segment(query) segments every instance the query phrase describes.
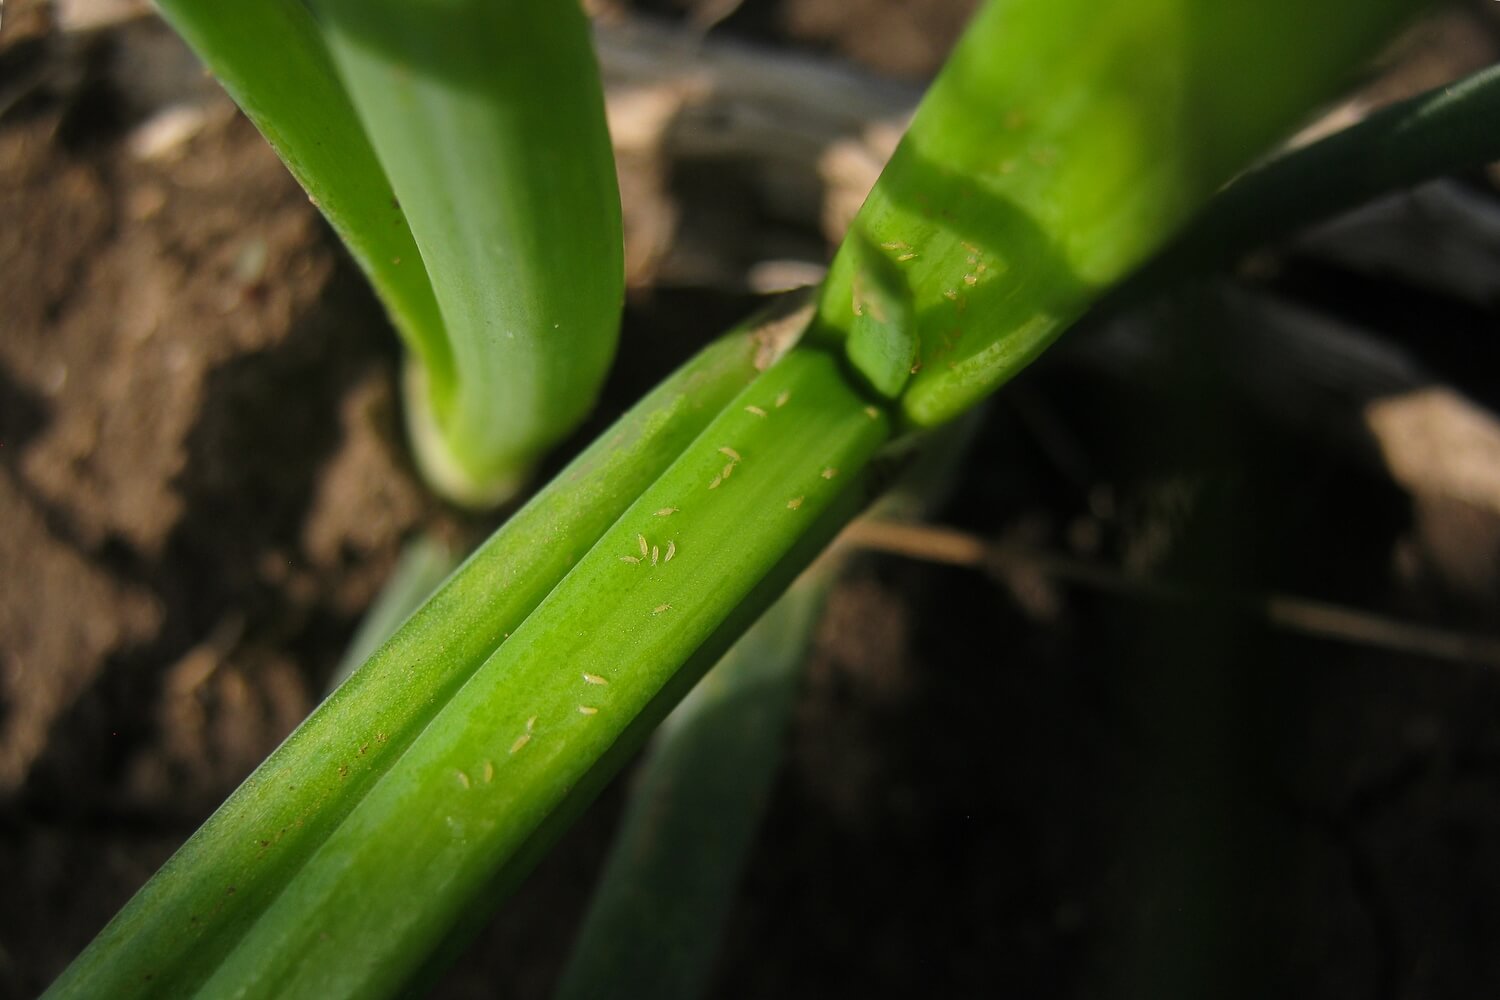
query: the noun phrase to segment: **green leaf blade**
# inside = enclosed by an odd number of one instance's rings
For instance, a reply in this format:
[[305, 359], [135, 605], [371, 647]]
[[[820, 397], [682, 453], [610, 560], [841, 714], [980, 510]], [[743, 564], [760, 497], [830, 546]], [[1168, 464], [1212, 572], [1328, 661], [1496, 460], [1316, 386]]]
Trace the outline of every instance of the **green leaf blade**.
[[453, 0], [319, 0], [314, 4], [337, 66], [406, 213], [432, 280], [453, 352], [455, 375], [449, 405], [432, 407], [433, 434], [419, 438], [418, 458], [429, 477], [457, 499], [479, 504], [510, 491], [541, 452], [568, 432], [591, 406], [614, 352], [623, 297], [623, 249], [619, 198], [598, 73], [583, 14], [575, 0]]
[[[1103, 5], [1085, 0], [991, 0], [980, 11], [918, 110], [912, 125], [855, 221], [855, 239], [879, 245], [907, 245], [913, 255], [904, 272], [912, 294], [918, 343], [917, 370], [902, 393], [903, 416], [918, 427], [951, 420], [1023, 368], [1096, 298], [1158, 248], [1229, 177], [1343, 81], [1351, 66], [1419, 4], [1416, 0], [1281, 0], [1247, 5], [1175, 0]], [[822, 337], [849, 339], [851, 326], [846, 307], [857, 266], [856, 253], [847, 243], [833, 263], [818, 313]]]
[[356, 116], [350, 99], [337, 75], [317, 24], [302, 0], [266, 0], [236, 5], [233, 17], [226, 17], [222, 5], [211, 0], [163, 0], [158, 4], [165, 19], [185, 39], [272, 146], [344, 242], [384, 303], [405, 343], [431, 373], [440, 393], [453, 381], [453, 362], [438, 306], [422, 258], [387, 177]]

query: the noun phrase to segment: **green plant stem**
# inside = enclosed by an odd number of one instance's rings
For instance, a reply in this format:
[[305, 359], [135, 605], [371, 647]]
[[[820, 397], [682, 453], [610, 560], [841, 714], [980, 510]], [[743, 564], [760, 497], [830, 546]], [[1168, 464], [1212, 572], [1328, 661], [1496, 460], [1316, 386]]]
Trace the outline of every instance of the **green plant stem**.
[[1361, 122], [1308, 145], [1285, 152], [1246, 172], [1214, 198], [1183, 234], [1111, 296], [1112, 306], [1138, 300], [1186, 276], [1229, 264], [1243, 254], [1364, 203], [1383, 194], [1448, 173], [1473, 168], [1500, 158], [1500, 71], [1498, 64], [1458, 81], [1376, 111]]
[[328, 691], [334, 690], [368, 660], [431, 595], [460, 562], [459, 556], [442, 541], [430, 534], [422, 534], [406, 543], [390, 575], [358, 626], [328, 684]]
[[184, 39], [268, 141], [346, 245], [386, 307], [406, 345], [445, 393], [454, 379], [453, 360], [432, 286], [406, 219], [332, 63], [316, 22], [302, 0], [264, 0], [236, 5], [231, 17], [215, 0], [159, 0], [162, 16]]
[[[833, 511], [837, 525], [866, 500], [861, 472], [889, 437], [890, 421], [849, 387], [839, 361], [824, 352], [797, 349], [743, 391], [617, 521], [473, 676], [451, 695], [393, 768], [379, 777], [213, 972], [203, 993], [258, 997], [377, 996], [410, 977], [464, 915], [496, 904], [490, 886], [511, 880], [510, 869], [543, 824], [581, 786], [590, 794], [644, 736], [684, 689], [729, 643], [720, 628], [769, 604], [763, 583], [793, 555], [800, 561], [821, 515]], [[369, 723], [351, 738], [375, 739]]]
[[[640, 996], [685, 1000], [702, 995], [771, 787], [820, 613], [848, 554], [837, 548], [823, 555], [741, 639], [663, 722], [637, 769], [620, 826], [556, 995], [559, 1000]], [[922, 437], [894, 486], [875, 502], [867, 517], [920, 519], [950, 492], [978, 426], [977, 413]]]
[[756, 356], [766, 345], [749, 331], [725, 337], [689, 362], [616, 423], [465, 562], [426, 604], [264, 762], [134, 898], [51, 988], [48, 996], [190, 996], [308, 859], [449, 699], [618, 517], [756, 372]]
[[642, 761], [627, 809], [556, 997], [560, 1000], [637, 996], [684, 1000], [701, 995], [746, 858], [769, 793], [794, 703], [803, 662], [833, 577], [833, 567], [822, 563], [805, 574], [726, 655], [664, 721]]

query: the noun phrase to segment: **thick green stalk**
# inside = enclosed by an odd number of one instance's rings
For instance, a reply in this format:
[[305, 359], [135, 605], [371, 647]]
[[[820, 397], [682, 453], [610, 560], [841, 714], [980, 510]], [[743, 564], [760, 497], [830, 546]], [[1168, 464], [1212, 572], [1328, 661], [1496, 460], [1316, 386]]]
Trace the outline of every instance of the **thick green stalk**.
[[563, 1000], [648, 996], [661, 1000], [688, 1000], [701, 995], [781, 754], [803, 664], [833, 576], [833, 567], [820, 564], [802, 577], [695, 687], [660, 727], [637, 774], [626, 811], [556, 997]]
[[[846, 557], [835, 551], [820, 558], [725, 655], [660, 726], [635, 774], [625, 812], [555, 997], [561, 1000], [648, 996], [661, 1000], [687, 1000], [703, 994], [770, 791], [820, 612]], [[921, 519], [948, 495], [969, 452], [979, 413], [924, 435], [898, 480], [873, 506], [868, 517]]]
[[420, 610], [268, 758], [136, 896], [50, 989], [50, 996], [185, 996], [193, 991], [359, 801], [445, 703], [619, 516], [755, 373], [756, 354], [768, 349], [764, 340], [748, 332], [727, 336], [693, 359], [632, 409], [476, 552]]
[[[900, 400], [905, 419], [915, 426], [932, 426], [957, 416], [1026, 365], [1100, 294], [1156, 250], [1210, 195], [1347, 77], [1350, 67], [1384, 37], [1417, 0], [1264, 0], [1256, 3], [1156, 0], [1104, 5], [1090, 0], [993, 0], [982, 8], [922, 104], [907, 134], [863, 207], [827, 278], [819, 312], [822, 337], [844, 341], [850, 357], [876, 390]], [[902, 297], [916, 323], [905, 332], [867, 321], [867, 288], [879, 288], [882, 301]], [[885, 255], [878, 269], [866, 263], [871, 251]]]
[[424, 604], [460, 563], [462, 555], [432, 534], [421, 534], [405, 544], [395, 565], [379, 593], [366, 611], [329, 681], [327, 691], [333, 691], [377, 652], [412, 614]]
[[162, 16], [183, 37], [264, 136], [327, 219], [370, 280], [407, 347], [430, 373], [441, 404], [454, 379], [453, 360], [435, 296], [408, 223], [334, 68], [318, 27], [303, 0], [262, 0], [234, 5], [232, 16], [226, 16], [224, 4], [210, 0], [158, 0]]
[[599, 78], [584, 16], [576, 0], [313, 0], [312, 4], [361, 120], [393, 184], [428, 269], [452, 347], [456, 377], [450, 391], [432, 372], [417, 371], [408, 384], [417, 456], [427, 478], [455, 499], [480, 505], [513, 491], [542, 451], [570, 431], [592, 405], [614, 352], [623, 292], [623, 255], [619, 197]]
[[466, 913], [496, 903], [487, 890], [576, 785], [596, 786], [590, 772], [618, 763], [618, 745], [644, 736], [635, 720], [653, 706], [684, 663], [702, 652], [819, 520], [860, 485], [860, 473], [890, 434], [887, 417], [850, 388], [838, 360], [820, 351], [796, 350], [743, 392], [630, 508], [466, 684], [451, 696], [395, 767], [379, 779], [217, 968], [203, 993], [258, 997], [379, 996], [410, 977]]

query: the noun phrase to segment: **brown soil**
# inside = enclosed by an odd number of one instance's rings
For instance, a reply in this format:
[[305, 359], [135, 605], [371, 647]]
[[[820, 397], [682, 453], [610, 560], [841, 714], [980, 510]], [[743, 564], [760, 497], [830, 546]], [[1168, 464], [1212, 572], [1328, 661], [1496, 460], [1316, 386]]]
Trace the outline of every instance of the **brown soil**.
[[[1147, 382], [1102, 374], [1083, 347], [1042, 363], [991, 407], [944, 521], [981, 536], [1152, 571], [1185, 584], [1192, 600], [1162, 602], [1143, 589], [1072, 587], [1026, 564], [990, 574], [881, 557], [860, 558], [835, 593], [819, 634], [786, 765], [717, 970], [712, 996], [1154, 996], [1471, 997], [1500, 993], [1500, 675], [1492, 668], [1270, 629], [1224, 594], [1300, 593], [1484, 636], [1500, 632], [1500, 515], [1483, 505], [1408, 495], [1359, 448], [1273, 421], [1190, 323]], [[140, 21], [85, 42], [61, 39], [24, 6], [0, 40], [0, 140], [0, 790], [0, 998], [34, 996], [319, 697], [349, 635], [407, 537], [424, 528], [468, 536], [477, 527], [426, 499], [402, 457], [393, 392], [396, 346], [378, 308], [312, 208], [256, 134], [222, 99], [203, 96], [195, 134], [165, 154], [143, 149], [138, 92], [119, 89], [122, 53], [175, 51], [160, 28]], [[443, 997], [545, 996], [562, 961], [621, 803], [618, 783], [551, 855], [436, 991]], [[1495, 305], [1460, 305], [1295, 259], [1278, 272], [1277, 288], [1333, 310], [1359, 313], [1493, 409]], [[919, 23], [909, 3], [744, 4], [739, 29], [870, 57], [896, 74], [930, 73], [967, 3]], [[618, 411], [690, 344], [743, 312], [744, 298], [707, 291], [657, 292], [631, 303], [626, 356], [601, 411]]]

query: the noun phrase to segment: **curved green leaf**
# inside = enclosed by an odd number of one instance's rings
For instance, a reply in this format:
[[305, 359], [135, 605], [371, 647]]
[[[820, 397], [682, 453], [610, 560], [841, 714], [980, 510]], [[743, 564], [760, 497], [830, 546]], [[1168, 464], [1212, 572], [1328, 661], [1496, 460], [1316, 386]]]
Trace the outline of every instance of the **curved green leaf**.
[[614, 352], [623, 295], [623, 252], [619, 198], [598, 73], [583, 13], [574, 0], [314, 0], [314, 8], [360, 118], [398, 195], [432, 280], [454, 356], [454, 383], [445, 386], [439, 372], [422, 372], [412, 384], [418, 460], [429, 479], [456, 499], [481, 505], [511, 492], [542, 451], [571, 430], [592, 405]]
[[435, 296], [411, 231], [382, 168], [335, 70], [317, 25], [303, 0], [262, 0], [234, 5], [233, 16], [225, 16], [224, 5], [213, 0], [158, 0], [162, 15], [184, 38], [272, 146], [349, 249], [385, 305], [405, 343], [445, 393], [454, 378], [453, 361]]
[[823, 337], [850, 337], [849, 303], [860, 244], [896, 248], [916, 316], [917, 370], [901, 396], [904, 417], [915, 426], [931, 426], [954, 418], [1024, 367], [1100, 294], [1158, 248], [1212, 193], [1346, 78], [1351, 66], [1419, 4], [1414, 0], [1267, 0], [1251, 4], [1174, 0], [1103, 4], [1089, 0], [991, 0], [979, 13], [922, 103], [910, 128], [854, 223], [854, 235], [833, 262], [818, 313]]

